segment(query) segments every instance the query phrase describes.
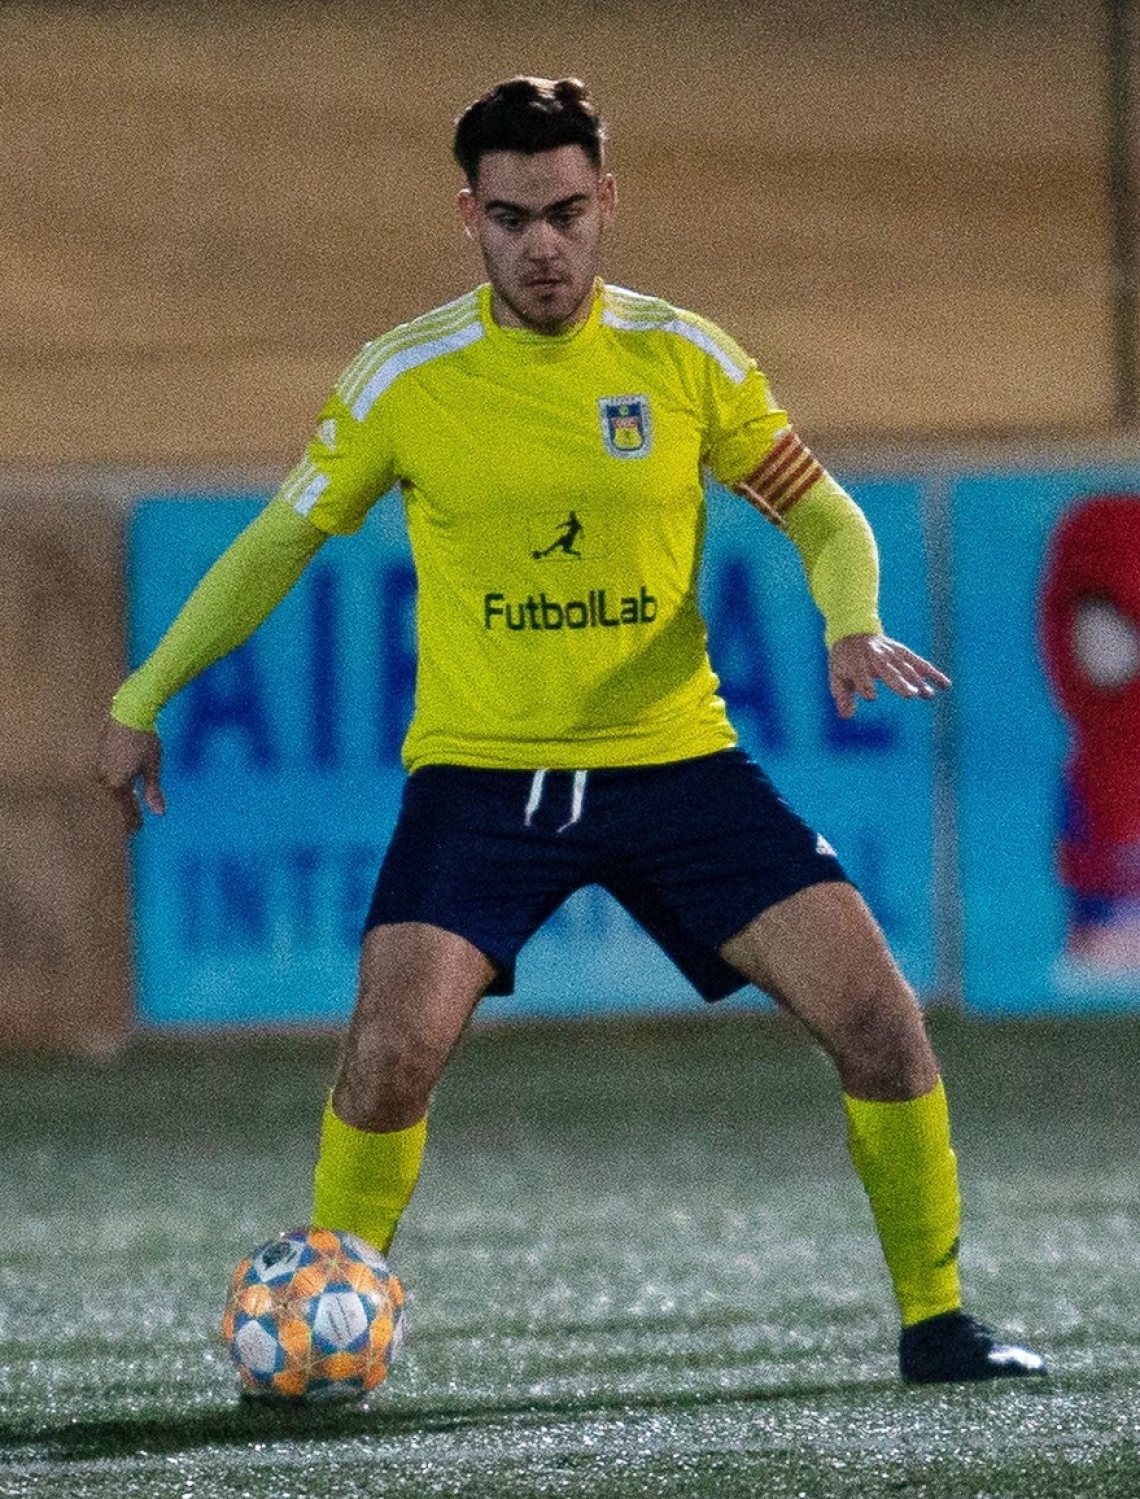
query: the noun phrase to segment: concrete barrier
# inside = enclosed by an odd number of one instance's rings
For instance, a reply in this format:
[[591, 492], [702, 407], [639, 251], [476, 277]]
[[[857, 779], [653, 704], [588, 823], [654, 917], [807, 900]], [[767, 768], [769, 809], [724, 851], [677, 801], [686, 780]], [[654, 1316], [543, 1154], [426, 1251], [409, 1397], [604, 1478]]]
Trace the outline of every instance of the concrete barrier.
[[0, 498], [0, 702], [3, 708], [0, 754], [0, 1045], [47, 1046], [102, 1052], [117, 1046], [129, 1028], [132, 1002], [124, 841], [113, 809], [91, 775], [101, 716], [124, 663], [120, 512], [117, 507], [71, 496], [61, 503], [32, 488], [24, 499]]

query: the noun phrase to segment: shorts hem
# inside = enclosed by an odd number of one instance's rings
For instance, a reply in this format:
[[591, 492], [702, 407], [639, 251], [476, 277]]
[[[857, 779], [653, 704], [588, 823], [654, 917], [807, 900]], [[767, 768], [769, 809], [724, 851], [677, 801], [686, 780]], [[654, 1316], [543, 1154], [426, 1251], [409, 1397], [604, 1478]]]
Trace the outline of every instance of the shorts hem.
[[366, 937], [371, 931], [383, 926], [413, 923], [432, 926], [464, 940], [477, 950], [495, 969], [495, 974], [484, 991], [483, 995], [509, 996], [515, 991], [515, 960], [498, 957], [487, 949], [487, 945], [467, 931], [461, 930], [456, 923], [434, 919], [421, 914], [405, 915], [382, 914], [374, 917], [371, 911], [361, 934]]

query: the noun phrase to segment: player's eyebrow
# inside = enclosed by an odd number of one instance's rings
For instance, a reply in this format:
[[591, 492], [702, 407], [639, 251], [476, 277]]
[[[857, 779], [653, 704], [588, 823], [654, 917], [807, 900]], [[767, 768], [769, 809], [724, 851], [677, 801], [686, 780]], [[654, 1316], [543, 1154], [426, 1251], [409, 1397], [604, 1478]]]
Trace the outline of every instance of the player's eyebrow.
[[500, 199], [490, 200], [482, 206], [485, 213], [494, 210], [506, 211], [528, 217], [539, 217], [588, 202], [591, 195], [585, 192], [580, 192], [542, 206], [533, 210], [523, 205]]

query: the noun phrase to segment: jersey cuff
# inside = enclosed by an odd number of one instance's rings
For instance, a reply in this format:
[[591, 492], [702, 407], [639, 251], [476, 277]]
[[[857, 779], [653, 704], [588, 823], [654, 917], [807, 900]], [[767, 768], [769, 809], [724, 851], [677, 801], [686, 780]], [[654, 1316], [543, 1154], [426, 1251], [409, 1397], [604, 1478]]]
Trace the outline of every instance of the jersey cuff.
[[113, 696], [110, 707], [110, 716], [120, 725], [141, 732], [152, 732], [156, 731], [158, 707], [133, 689], [134, 678], [129, 678]]
[[828, 619], [824, 637], [826, 647], [829, 649], [841, 639], [855, 635], [879, 635], [884, 633], [883, 624], [876, 611], [863, 615], [853, 615], [846, 617], [834, 617]]

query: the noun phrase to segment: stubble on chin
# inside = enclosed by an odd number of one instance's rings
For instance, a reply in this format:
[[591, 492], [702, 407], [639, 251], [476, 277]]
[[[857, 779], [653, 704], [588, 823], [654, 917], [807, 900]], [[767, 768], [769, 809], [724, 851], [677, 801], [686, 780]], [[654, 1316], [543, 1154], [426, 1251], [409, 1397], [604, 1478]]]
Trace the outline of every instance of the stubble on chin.
[[562, 288], [552, 296], [505, 296], [500, 288], [498, 292], [499, 301], [523, 327], [547, 335], [553, 335], [566, 331], [581, 322], [587, 314], [592, 283], [584, 295], [569, 299]]

